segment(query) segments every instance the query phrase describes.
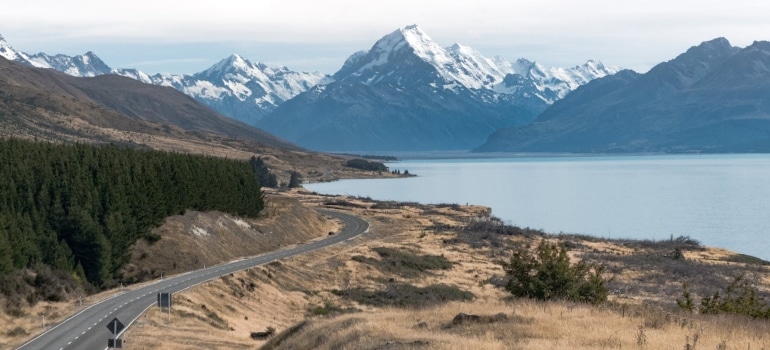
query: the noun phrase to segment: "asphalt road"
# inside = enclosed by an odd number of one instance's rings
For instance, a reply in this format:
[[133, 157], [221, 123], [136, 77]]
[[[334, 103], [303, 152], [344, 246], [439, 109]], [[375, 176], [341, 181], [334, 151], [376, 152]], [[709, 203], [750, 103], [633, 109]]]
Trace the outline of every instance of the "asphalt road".
[[157, 294], [161, 292], [175, 293], [201, 283], [230, 273], [323, 248], [349, 239], [366, 231], [369, 226], [367, 222], [357, 217], [329, 210], [319, 210], [319, 212], [343, 221], [345, 225], [343, 231], [327, 238], [291, 248], [214, 266], [176, 276], [163, 279], [153, 284], [134, 290], [124, 292], [89, 307], [45, 332], [19, 348], [25, 350], [39, 349], [52, 350], [60, 349], [95, 350], [107, 349], [107, 340], [113, 337], [107, 326], [114, 318], [118, 318], [127, 328], [148, 308], [157, 304]]

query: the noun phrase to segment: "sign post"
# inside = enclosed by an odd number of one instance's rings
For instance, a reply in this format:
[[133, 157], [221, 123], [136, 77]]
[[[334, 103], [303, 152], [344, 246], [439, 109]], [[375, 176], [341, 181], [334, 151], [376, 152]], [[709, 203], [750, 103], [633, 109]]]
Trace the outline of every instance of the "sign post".
[[109, 322], [106, 326], [111, 333], [116, 337], [108, 339], [108, 348], [122, 348], [122, 339], [119, 339], [118, 335], [120, 334], [125, 327], [121, 321], [115, 318]]
[[171, 313], [172, 297], [172, 293], [170, 292], [162, 292], [157, 294], [157, 296], [159, 311], [159, 312], [162, 317], [162, 312], [163, 308], [168, 308], [168, 322], [172, 321], [171, 320]]

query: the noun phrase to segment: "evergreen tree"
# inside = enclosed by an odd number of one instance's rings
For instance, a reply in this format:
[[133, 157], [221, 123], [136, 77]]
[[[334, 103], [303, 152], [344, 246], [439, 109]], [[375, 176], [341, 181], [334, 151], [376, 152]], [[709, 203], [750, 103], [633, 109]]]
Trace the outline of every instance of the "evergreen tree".
[[13, 270], [13, 265], [11, 247], [6, 232], [0, 226], [0, 275], [10, 274]]
[[148, 235], [150, 228], [161, 223], [166, 216], [182, 213], [186, 210], [218, 210], [245, 216], [257, 216], [265, 204], [255, 173], [247, 162], [200, 156], [121, 148], [115, 146], [67, 145], [43, 143], [9, 139], [0, 141], [0, 208], [0, 274], [24, 268], [37, 268], [41, 263], [53, 270], [62, 270], [98, 286], [110, 286], [119, 267], [125, 262], [126, 252], [135, 241]]
[[288, 186], [289, 188], [293, 188], [300, 187], [302, 182], [301, 177], [299, 173], [295, 171], [292, 171], [290, 175], [290, 180]]
[[255, 175], [259, 181], [259, 184], [263, 187], [267, 187], [274, 188], [278, 186], [277, 178], [275, 174], [271, 173], [264, 162], [261, 157], [251, 156], [249, 163]]

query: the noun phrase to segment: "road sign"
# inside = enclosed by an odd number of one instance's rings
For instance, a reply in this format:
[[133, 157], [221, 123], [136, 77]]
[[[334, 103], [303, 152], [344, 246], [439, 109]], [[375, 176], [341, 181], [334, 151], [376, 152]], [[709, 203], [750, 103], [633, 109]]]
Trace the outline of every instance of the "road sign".
[[123, 348], [123, 339], [108, 339], [108, 348]]
[[171, 307], [171, 299], [172, 301], [171, 294], [173, 293], [167, 292], [162, 292], [157, 294], [158, 306], [159, 307]]
[[125, 326], [116, 318], [113, 319], [113, 320], [108, 323], [106, 327], [107, 327], [110, 332], [115, 335], [119, 334], [123, 330]]

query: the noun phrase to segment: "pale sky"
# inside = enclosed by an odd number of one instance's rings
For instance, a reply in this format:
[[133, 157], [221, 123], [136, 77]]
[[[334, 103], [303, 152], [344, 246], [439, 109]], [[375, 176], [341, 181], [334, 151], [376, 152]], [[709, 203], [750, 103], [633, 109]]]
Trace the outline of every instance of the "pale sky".
[[416, 23], [439, 44], [446, 47], [456, 42], [475, 48], [488, 57], [499, 56], [512, 61], [522, 57], [549, 66], [567, 67], [581, 64], [590, 58], [643, 73], [656, 64], [673, 58], [690, 47], [717, 37], [725, 37], [735, 46], [745, 47], [756, 40], [770, 40], [770, 1], [740, 0], [721, 1], [699, 0], [594, 1], [558, 0], [518, 1], [392, 0], [377, 2], [345, 0], [310, 1], [298, 0], [188, 0], [184, 1], [138, 0], [117, 3], [103, 0], [4, 0], [0, 14], [0, 33], [15, 49], [31, 53], [65, 54], [72, 55], [93, 51], [113, 68], [137, 68], [149, 73], [195, 73], [236, 52], [249, 60], [303, 71], [316, 71], [331, 74], [340, 68], [345, 59], [356, 51], [369, 49], [377, 39], [401, 27]]

